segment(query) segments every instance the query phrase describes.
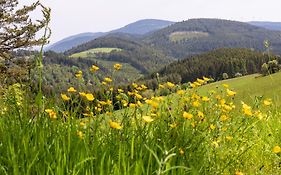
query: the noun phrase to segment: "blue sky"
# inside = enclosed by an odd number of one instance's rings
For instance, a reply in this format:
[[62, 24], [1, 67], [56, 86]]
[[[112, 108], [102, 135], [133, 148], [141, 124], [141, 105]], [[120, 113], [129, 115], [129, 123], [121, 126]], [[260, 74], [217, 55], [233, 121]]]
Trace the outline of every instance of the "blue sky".
[[[104, 32], [121, 27], [129, 23], [142, 19], [161, 19], [175, 21], [180, 21], [192, 18], [218, 18], [241, 21], [272, 21], [281, 22], [281, 16], [280, 12], [281, 2], [280, 0], [41, 0], [41, 2], [52, 9], [52, 19], [51, 24], [52, 32], [51, 43], [52, 43], [68, 36], [85, 32]], [[19, 0], [25, 3], [32, 2], [32, 0]]]

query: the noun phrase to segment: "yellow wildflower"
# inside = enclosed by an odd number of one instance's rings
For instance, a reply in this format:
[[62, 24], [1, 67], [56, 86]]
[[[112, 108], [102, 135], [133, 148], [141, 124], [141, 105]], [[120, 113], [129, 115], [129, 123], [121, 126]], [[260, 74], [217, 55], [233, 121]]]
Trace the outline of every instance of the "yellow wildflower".
[[118, 64], [114, 64], [114, 69], [116, 70], [120, 70], [122, 67], [122, 65], [117, 63]]
[[112, 79], [108, 77], [104, 78], [105, 82], [109, 82], [108, 83], [112, 82]]
[[179, 151], [180, 155], [184, 155], [185, 152], [184, 151], [182, 148], [179, 148]]
[[77, 131], [77, 136], [81, 139], [85, 138], [84, 137], [84, 135], [82, 131]]
[[166, 84], [168, 88], [172, 88], [175, 87], [175, 84], [170, 82], [167, 82]]
[[203, 83], [204, 85], [205, 81], [201, 79], [197, 78], [197, 82], [202, 85]]
[[146, 123], [150, 123], [155, 120], [153, 119], [149, 116], [143, 116], [142, 118]]
[[226, 91], [228, 96], [232, 96], [236, 95], [236, 92], [232, 91], [228, 89]]
[[119, 88], [117, 91], [119, 92], [117, 93], [123, 93], [124, 91], [124, 90]]
[[210, 78], [204, 77], [203, 75], [203, 80], [206, 82], [210, 81]]
[[50, 118], [53, 119], [57, 119], [57, 115], [56, 112], [51, 109], [45, 109], [45, 112], [47, 112]]
[[93, 94], [89, 93], [88, 92], [85, 96], [88, 101], [93, 101], [94, 99], [94, 98]]
[[70, 100], [70, 96], [69, 98], [66, 94], [61, 94], [61, 98], [65, 101], [69, 101]]
[[78, 78], [81, 78], [83, 74], [82, 71], [77, 71], [79, 72], [76, 72], [75, 76]]
[[226, 140], [230, 141], [234, 138], [232, 136], [226, 136]]
[[178, 90], [177, 93], [179, 95], [184, 95], [185, 91], [183, 90]]
[[237, 171], [236, 170], [235, 175], [243, 175], [245, 174], [239, 171]]
[[204, 118], [204, 113], [200, 111], [198, 111], [197, 116], [200, 118]]
[[221, 121], [223, 122], [227, 120], [229, 118], [225, 115], [222, 115], [220, 118]]
[[86, 93], [84, 92], [79, 92], [79, 95], [83, 97], [87, 96], [86, 95]]
[[140, 100], [141, 99], [143, 98], [142, 95], [136, 93], [135, 96], [136, 98]]
[[199, 107], [201, 105], [199, 101], [197, 100], [193, 102], [192, 101], [192, 106], [195, 107]]
[[159, 83], [159, 88], [162, 89], [164, 89], [164, 85], [160, 84]]
[[211, 130], [213, 130], [217, 127], [213, 124], [211, 124], [210, 127]]
[[119, 123], [115, 122], [114, 122], [111, 120], [109, 120], [109, 124], [111, 128], [120, 130], [121, 128], [122, 130], [122, 127]]
[[264, 105], [266, 106], [270, 106], [272, 104], [272, 100], [270, 99], [265, 99], [263, 102]]
[[203, 98], [202, 96], [202, 101], [207, 102], [210, 100], [208, 97], [204, 96]]
[[230, 86], [227, 84], [222, 84], [223, 87], [228, 88]]
[[91, 66], [90, 71], [94, 73], [95, 72], [100, 69], [99, 68], [99, 67], [95, 65], [92, 65], [92, 68]]
[[77, 90], [73, 87], [70, 87], [70, 89], [69, 87], [67, 91], [71, 93], [75, 93], [76, 91]]
[[245, 115], [252, 116], [253, 115], [252, 112], [251, 107], [249, 106], [243, 102], [242, 103], [242, 110]]
[[129, 106], [131, 108], [136, 108], [137, 105], [133, 103], [130, 103]]
[[278, 145], [276, 146], [272, 149], [273, 152], [277, 154], [281, 152], [281, 149]]
[[184, 111], [183, 116], [185, 119], [189, 119], [189, 120], [193, 118], [193, 115], [190, 113], [185, 112]]
[[168, 125], [172, 128], [176, 128], [178, 125], [178, 123], [172, 123]]

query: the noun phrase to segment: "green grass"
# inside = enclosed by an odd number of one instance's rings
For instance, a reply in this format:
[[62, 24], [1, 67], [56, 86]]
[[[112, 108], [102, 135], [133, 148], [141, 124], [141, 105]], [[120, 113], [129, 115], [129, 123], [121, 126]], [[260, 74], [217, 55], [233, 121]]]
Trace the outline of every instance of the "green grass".
[[71, 55], [70, 57], [74, 58], [78, 58], [78, 57], [82, 58], [89, 57], [95, 57], [95, 54], [98, 53], [109, 53], [113, 51], [122, 51], [122, 49], [118, 48], [95, 48], [93, 49], [92, 49], [85, 51], [77, 53]]
[[[281, 146], [281, 111], [273, 105], [264, 107], [263, 99], [254, 103], [250, 99], [255, 95], [263, 94], [266, 88], [270, 88], [271, 92], [266, 92], [265, 98], [270, 97], [275, 102], [279, 97], [279, 88], [280, 73], [267, 77], [263, 77], [255, 79], [255, 75], [213, 83], [199, 88], [184, 91], [180, 94], [173, 94], [163, 98], [157, 97], [147, 101], [139, 97], [146, 92], [136, 87], [131, 89], [132, 95], [119, 93], [121, 100], [129, 97], [131, 105], [137, 103], [137, 107], [124, 108], [116, 113], [110, 104], [100, 105], [99, 100], [111, 100], [113, 94], [105, 88], [103, 99], [96, 98], [92, 101], [87, 101], [86, 97], [82, 97], [76, 92], [64, 92], [72, 100], [54, 104], [49, 101], [56, 101], [52, 99], [44, 99], [44, 109], [50, 108], [55, 112], [57, 119], [45, 112], [38, 110], [26, 88], [18, 85], [12, 86], [4, 90], [4, 94], [0, 100], [0, 174], [97, 174], [101, 175], [114, 174], [120, 175], [143, 174], [195, 174], [234, 174], [240, 172], [247, 174], [280, 174], [280, 151], [273, 152], [274, 146]], [[224, 106], [240, 100], [245, 101], [250, 107], [251, 116], [243, 112], [241, 103], [226, 111]], [[238, 93], [234, 99], [227, 96], [225, 88], [220, 87], [222, 83], [226, 83]], [[215, 98], [219, 94], [225, 101], [224, 105]], [[184, 112], [192, 114], [191, 118], [184, 118]], [[93, 117], [86, 117], [82, 119], [83, 113], [89, 113]], [[206, 94], [210, 90], [214, 90], [218, 93], [211, 95]], [[203, 94], [208, 96], [209, 101], [202, 101]], [[174, 87], [165, 88], [169, 91], [175, 91]], [[115, 122], [115, 126], [109, 124], [111, 120]], [[195, 101], [200, 102], [199, 106], [194, 105]], [[223, 115], [227, 115], [227, 119], [222, 120]], [[153, 119], [147, 123], [146, 118]], [[121, 129], [116, 126], [121, 125]]]
[[200, 88], [200, 92], [205, 93], [211, 90], [214, 90], [218, 88], [222, 88], [222, 84], [228, 84], [230, 89], [232, 89], [237, 92], [235, 99], [238, 102], [243, 101], [248, 103], [252, 103], [255, 99], [257, 97], [263, 96], [265, 98], [270, 98], [274, 101], [277, 106], [281, 106], [281, 72], [267, 76], [260, 76], [259, 74], [255, 74], [226, 80], [213, 83], [207, 85]]

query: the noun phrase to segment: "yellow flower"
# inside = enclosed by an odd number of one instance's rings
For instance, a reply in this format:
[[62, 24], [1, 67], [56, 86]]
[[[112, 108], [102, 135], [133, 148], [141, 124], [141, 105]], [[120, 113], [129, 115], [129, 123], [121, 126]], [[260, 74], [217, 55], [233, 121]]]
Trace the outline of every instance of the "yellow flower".
[[236, 170], [235, 175], [243, 175], [245, 174], [239, 171], [237, 171]]
[[120, 64], [114, 64], [114, 69], [116, 70], [120, 70], [122, 67], [122, 65]]
[[69, 98], [66, 94], [61, 94], [61, 98], [65, 101], [69, 101], [70, 100], [70, 96]]
[[189, 119], [189, 120], [193, 118], [193, 115], [189, 113], [185, 112], [184, 111], [183, 116], [185, 119]]
[[205, 81], [201, 79], [197, 78], [197, 82], [202, 85], [203, 83], [204, 85]]
[[242, 110], [245, 115], [252, 116], [253, 115], [252, 112], [251, 107], [244, 103], [245, 102], [240, 102], [242, 103]]
[[99, 67], [95, 65], [92, 65], [92, 68], [91, 66], [90, 71], [94, 73], [95, 72], [100, 69], [99, 68]]
[[112, 82], [112, 79], [108, 77], [107, 77], [103, 79], [105, 80], [105, 81], [109, 83]]
[[222, 87], [223, 85], [226, 89], [227, 88], [230, 86], [228, 84], [222, 84]]
[[142, 118], [146, 123], [150, 123], [155, 120], [153, 119], [149, 116], [143, 116]]
[[203, 75], [203, 80], [206, 82], [210, 81], [210, 78], [204, 77]]
[[263, 102], [264, 105], [266, 106], [270, 106], [272, 104], [272, 100], [270, 99], [265, 99]]
[[84, 137], [84, 135], [82, 131], [77, 131], [77, 136], [81, 139], [85, 138]]
[[200, 111], [198, 111], [197, 116], [201, 118], [204, 118], [204, 113]]
[[208, 97], [204, 96], [203, 98], [202, 96], [202, 101], [207, 102], [210, 100]]
[[136, 108], [137, 105], [133, 103], [130, 103], [129, 106], [131, 108]]
[[108, 82], [102, 81], [102, 85], [104, 85], [104, 86], [108, 84], [106, 83]]
[[226, 91], [228, 96], [232, 96], [236, 95], [236, 92], [232, 91], [228, 89]]
[[179, 151], [180, 155], [184, 155], [185, 152], [184, 151], [182, 148], [179, 148]]
[[93, 94], [89, 93], [88, 92], [85, 96], [88, 101], [93, 101], [94, 99], [94, 98]]
[[84, 92], [79, 92], [79, 95], [83, 97], [87, 96], [86, 95], [86, 93]]
[[76, 91], [77, 90], [73, 87], [70, 87], [70, 89], [69, 87], [67, 91], [71, 93], [75, 93]]
[[176, 123], [172, 123], [168, 125], [172, 128], [175, 128], [179, 125]]
[[142, 95], [136, 93], [135, 96], [136, 98], [140, 100], [141, 99], [143, 98]]
[[177, 93], [179, 95], [184, 95], [185, 91], [183, 90], [178, 90]]
[[273, 152], [277, 154], [281, 152], [281, 148], [279, 146], [275, 146], [272, 150]]
[[175, 84], [171, 83], [172, 82], [167, 82], [166, 84], [168, 88], [172, 88], [175, 87]]
[[51, 109], [45, 109], [45, 112], [47, 112], [50, 118], [53, 119], [57, 119], [57, 115], [56, 112]]
[[211, 124], [210, 127], [211, 130], [213, 130], [217, 127], [215, 125]]
[[190, 83], [190, 86], [193, 88], [197, 87], [196, 86], [196, 84], [192, 83]]
[[227, 120], [229, 118], [225, 115], [222, 115], [220, 118], [221, 121], [223, 122]]
[[111, 120], [109, 120], [109, 124], [111, 128], [120, 130], [121, 128], [122, 130], [122, 127], [119, 123], [115, 122], [114, 122]]
[[159, 88], [162, 89], [164, 89], [164, 85], [160, 84], [159, 83]]
[[83, 74], [82, 71], [77, 71], [79, 72], [76, 72], [75, 76], [78, 78], [81, 78]]
[[226, 136], [226, 140], [230, 141], [234, 138], [232, 136]]
[[119, 92], [117, 93], [123, 93], [124, 91], [124, 90], [119, 88], [117, 91]]
[[197, 101], [192, 102], [192, 106], [195, 107], [199, 107], [201, 105], [199, 101], [195, 100]]

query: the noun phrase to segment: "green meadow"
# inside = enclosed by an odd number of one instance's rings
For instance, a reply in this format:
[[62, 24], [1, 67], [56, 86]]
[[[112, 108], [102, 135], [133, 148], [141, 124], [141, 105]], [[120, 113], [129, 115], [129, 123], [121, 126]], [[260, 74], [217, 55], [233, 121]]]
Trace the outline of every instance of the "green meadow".
[[[104, 90], [103, 96], [98, 96], [89, 92], [81, 92], [78, 87], [71, 87], [61, 94], [59, 102], [53, 103], [51, 99], [44, 99], [39, 107], [29, 95], [27, 87], [17, 83], [5, 90], [1, 99], [0, 138], [0, 174], [122, 174], [226, 174], [281, 174], [280, 162], [281, 144], [280, 136], [281, 126], [279, 93], [280, 89], [279, 82], [281, 74], [277, 73], [270, 76], [260, 77], [253, 75], [208, 84], [209, 78], [199, 79], [192, 84], [197, 84], [194, 88], [188, 87], [182, 89], [177, 85], [169, 82], [161, 84], [152, 97], [148, 97], [146, 85], [132, 84], [130, 91], [125, 91], [111, 88], [115, 81], [107, 78], [100, 85]], [[161, 91], [168, 91], [173, 94], [166, 96], [161, 96]]]
[[78, 57], [82, 58], [87, 57], [95, 57], [95, 54], [100, 53], [109, 53], [113, 51], [122, 51], [122, 49], [118, 48], [95, 48], [93, 49], [87, 50], [82, 52], [76, 53], [71, 55], [70, 57], [74, 58], [78, 58]]

